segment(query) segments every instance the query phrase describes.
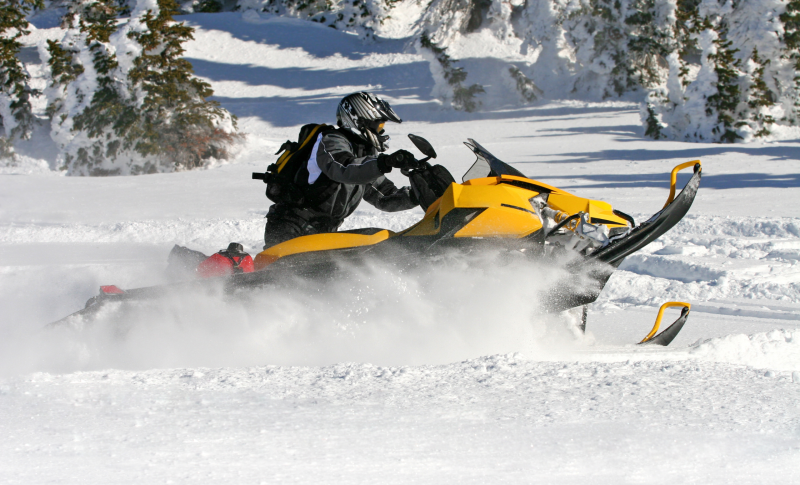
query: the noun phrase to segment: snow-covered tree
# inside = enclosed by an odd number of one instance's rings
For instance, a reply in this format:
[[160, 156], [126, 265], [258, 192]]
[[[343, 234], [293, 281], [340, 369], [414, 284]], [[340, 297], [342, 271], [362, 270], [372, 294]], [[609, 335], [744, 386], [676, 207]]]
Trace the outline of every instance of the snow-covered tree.
[[0, 4], [0, 158], [13, 156], [13, 140], [18, 139], [28, 139], [32, 133], [34, 122], [31, 106], [30, 97], [40, 94], [31, 88], [29, 84], [30, 76], [18, 56], [21, 46], [18, 38], [28, 34], [29, 24], [26, 17], [33, 8], [42, 6], [41, 0], [3, 0]]
[[642, 119], [648, 136], [657, 137], [656, 127], [661, 125], [663, 135], [672, 139], [721, 142], [748, 141], [757, 138], [791, 135], [797, 115], [797, 68], [784, 38], [791, 38], [781, 21], [793, 22], [785, 14], [788, 5], [780, 0], [704, 0], [679, 2], [676, 12], [675, 37], [678, 41], [678, 50], [667, 57], [670, 71], [667, 81], [650, 89], [646, 102], [642, 106]]
[[455, 67], [456, 61], [448, 55], [445, 48], [440, 47], [430, 39], [427, 33], [423, 32], [417, 44], [418, 51], [428, 58], [435, 81], [434, 94], [441, 98], [455, 109], [470, 112], [474, 111], [482, 104], [474, 97], [478, 94], [485, 92], [483, 86], [476, 84], [466, 86], [462, 85], [468, 74], [462, 67]]
[[390, 12], [400, 0], [239, 0], [237, 7], [242, 10], [253, 10], [283, 16], [299, 18], [321, 23], [340, 30], [356, 32], [364, 38], [373, 39], [382, 22], [388, 17]]
[[545, 93], [516, 66], [511, 66], [508, 71], [511, 78], [517, 91], [525, 102], [530, 103], [536, 101]]
[[62, 146], [63, 154], [62, 166], [71, 174], [83, 174], [96, 175], [120, 173], [120, 168], [113, 166], [119, 154], [122, 142], [119, 130], [114, 130], [114, 125], [119, 123], [121, 111], [131, 110], [123, 88], [116, 79], [118, 66], [114, 48], [110, 43], [110, 38], [117, 30], [116, 24], [117, 0], [76, 0], [71, 3], [62, 23], [69, 30], [60, 43], [52, 41], [48, 45], [50, 57], [49, 62], [53, 79], [48, 110], [52, 118], [52, 137]]
[[[420, 25], [423, 32], [435, 33], [434, 40], [444, 48], [460, 35], [475, 31], [483, 25], [488, 10], [495, 3], [491, 0], [431, 0], [420, 21]], [[507, 21], [504, 17], [500, 22]]]
[[65, 18], [66, 35], [60, 42], [49, 42], [51, 85], [47, 92], [52, 125], [51, 135], [62, 149], [61, 165], [72, 175], [101, 175], [134, 174], [190, 169], [202, 166], [210, 158], [223, 159], [229, 157], [229, 149], [241, 136], [236, 133], [235, 119], [215, 102], [206, 99], [213, 94], [209, 84], [194, 77], [190, 63], [180, 57], [183, 52], [182, 43], [191, 38], [192, 29], [171, 19], [178, 6], [173, 0], [140, 0], [129, 22], [116, 29], [116, 0], [75, 0]]
[[128, 37], [139, 44], [141, 52], [134, 60], [128, 73], [128, 79], [133, 89], [145, 95], [136, 105], [135, 111], [125, 135], [127, 144], [143, 156], [159, 158], [160, 171], [167, 169], [191, 169], [201, 166], [208, 158], [225, 159], [230, 156], [229, 149], [243, 136], [236, 133], [236, 119], [216, 102], [207, 100], [214, 92], [209, 84], [193, 76], [192, 64], [180, 57], [185, 50], [181, 45], [192, 38], [193, 28], [174, 21], [172, 15], [177, 13], [177, 2], [171, 0], [144, 0], [139, 1], [151, 3], [139, 20], [145, 29], [128, 31]]
[[666, 79], [668, 72], [667, 56], [678, 49], [678, 43], [676, 39], [675, 30], [677, 5], [674, 0], [631, 0], [625, 18], [627, 43], [626, 58], [626, 73], [629, 84], [639, 87], [648, 88], [662, 84]]
[[747, 95], [746, 102], [750, 112], [749, 127], [755, 137], [768, 137], [771, 133], [770, 129], [776, 121], [773, 115], [775, 103], [774, 94], [770, 89], [765, 78], [765, 69], [771, 65], [771, 59], [762, 59], [756, 47], [747, 63], [746, 71], [749, 83], [745, 88]]
[[[529, 71], [533, 73], [532, 79], [550, 95], [600, 99], [618, 97], [663, 83], [668, 75], [667, 56], [677, 48], [674, 30], [676, 5], [675, 0], [539, 0], [522, 3], [511, 9], [506, 22], [514, 27], [513, 36], [523, 39], [523, 50], [540, 51], [535, 63]], [[490, 12], [495, 11], [494, 4]]]
[[783, 50], [782, 56], [791, 66], [793, 75], [791, 80], [786, 74], [781, 76], [782, 80], [780, 88], [792, 94], [791, 96], [783, 96], [784, 99], [793, 98], [791, 106], [784, 105], [785, 119], [792, 124], [797, 123], [798, 115], [797, 111], [800, 104], [800, 69], [800, 0], [791, 0], [786, 3], [785, 10], [778, 16], [784, 33], [781, 37]]
[[573, 91], [602, 98], [623, 94], [635, 86], [631, 79], [632, 70], [627, 61], [626, 33], [624, 28], [625, 10], [622, 2], [615, 0], [589, 0], [582, 4], [582, 8], [570, 13], [563, 23], [567, 38], [573, 47], [579, 70], [573, 85]]
[[713, 84], [714, 92], [706, 97], [706, 114], [710, 116], [716, 115], [717, 125], [712, 127], [711, 131], [715, 136], [713, 141], [730, 143], [742, 138], [733, 128], [735, 123], [737, 127], [741, 126], [736, 117], [736, 110], [740, 102], [740, 73], [739, 68], [742, 62], [734, 55], [740, 50], [732, 47], [733, 42], [727, 39], [727, 29], [724, 25], [719, 27], [719, 31], [713, 41], [715, 48], [706, 55], [707, 64], [712, 67], [716, 76], [716, 80]]

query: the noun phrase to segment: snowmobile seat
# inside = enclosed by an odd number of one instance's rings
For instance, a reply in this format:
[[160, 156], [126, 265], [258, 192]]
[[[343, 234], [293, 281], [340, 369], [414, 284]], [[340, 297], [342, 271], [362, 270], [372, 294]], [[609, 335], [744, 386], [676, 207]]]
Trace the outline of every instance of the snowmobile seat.
[[358, 230], [344, 232], [324, 233], [302, 236], [283, 242], [268, 248], [257, 255], [254, 263], [255, 271], [262, 270], [279, 259], [294, 254], [366, 246], [376, 244], [386, 240], [395, 235], [391, 230], [381, 229], [374, 232], [372, 227], [362, 233]]

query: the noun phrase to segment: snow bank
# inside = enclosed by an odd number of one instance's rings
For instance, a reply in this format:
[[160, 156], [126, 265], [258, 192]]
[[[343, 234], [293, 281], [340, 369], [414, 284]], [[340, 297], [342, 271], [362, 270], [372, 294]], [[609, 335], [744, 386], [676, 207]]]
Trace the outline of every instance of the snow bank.
[[690, 351], [690, 356], [703, 360], [747, 365], [751, 367], [787, 371], [800, 371], [800, 330], [792, 329], [776, 329], [769, 332], [750, 335], [730, 335], [722, 338], [712, 339], [693, 346]]

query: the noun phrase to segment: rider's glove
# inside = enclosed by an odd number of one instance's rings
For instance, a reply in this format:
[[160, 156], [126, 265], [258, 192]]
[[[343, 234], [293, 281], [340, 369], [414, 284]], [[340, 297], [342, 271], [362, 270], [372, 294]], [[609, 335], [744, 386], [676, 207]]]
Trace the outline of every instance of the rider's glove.
[[377, 159], [378, 165], [382, 172], [387, 173], [393, 168], [398, 168], [402, 170], [411, 170], [422, 167], [421, 166], [412, 153], [402, 149], [390, 154], [380, 154]]

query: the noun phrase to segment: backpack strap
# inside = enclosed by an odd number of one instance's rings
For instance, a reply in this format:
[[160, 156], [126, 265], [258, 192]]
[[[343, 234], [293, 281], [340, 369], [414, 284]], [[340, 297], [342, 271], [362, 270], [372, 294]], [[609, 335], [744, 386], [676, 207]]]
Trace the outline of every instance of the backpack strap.
[[292, 152], [297, 150], [298, 149], [300, 145], [296, 142], [290, 141], [292, 140], [287, 140], [287, 141], [283, 143], [275, 153], [276, 156], [285, 150]]
[[279, 159], [275, 162], [275, 172], [280, 173], [283, 169], [288, 161], [291, 157], [291, 155], [304, 148], [309, 143], [316, 139], [316, 136], [320, 130], [331, 127], [325, 124], [321, 124], [314, 126], [311, 130], [311, 132], [304, 136], [304, 132], [309, 125], [305, 125], [301, 130], [298, 143], [288, 141], [283, 144], [277, 153], [279, 153], [283, 150], [285, 150]]
[[248, 254], [244, 252], [241, 244], [237, 243], [230, 243], [228, 247], [224, 250], [219, 251], [218, 254], [231, 261], [233, 273], [243, 273], [241, 266]]

